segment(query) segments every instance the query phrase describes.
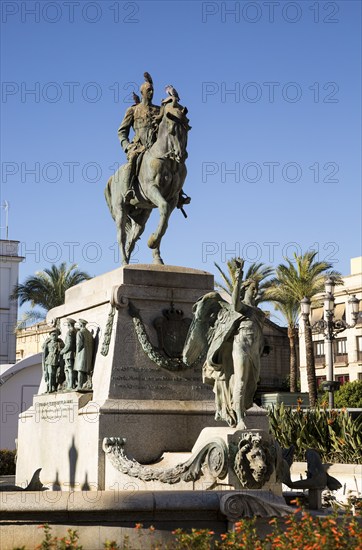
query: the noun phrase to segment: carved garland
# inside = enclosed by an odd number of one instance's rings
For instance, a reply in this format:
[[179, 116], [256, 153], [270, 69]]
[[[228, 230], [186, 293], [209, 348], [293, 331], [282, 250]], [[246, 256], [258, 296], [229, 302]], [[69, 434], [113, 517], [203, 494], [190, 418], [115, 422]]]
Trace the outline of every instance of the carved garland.
[[140, 312], [130, 301], [129, 303], [129, 314], [131, 315], [138, 340], [143, 350], [149, 358], [149, 359], [160, 367], [172, 372], [194, 368], [202, 364], [204, 357], [200, 355], [192, 365], [186, 365], [180, 358], [168, 358], [162, 355], [152, 344], [147, 334], [144, 323], [143, 323]]
[[113, 323], [115, 312], [116, 310], [114, 306], [112, 306], [110, 311], [108, 317], [105, 329], [104, 337], [101, 350], [100, 352], [103, 356], [107, 356], [109, 351], [109, 347], [112, 333]]
[[125, 438], [116, 437], [114, 438], [104, 438], [103, 443], [103, 449], [113, 466], [122, 473], [146, 481], [152, 481], [156, 480], [163, 483], [174, 484], [181, 481], [190, 482], [195, 481], [203, 475], [205, 467], [214, 479], [222, 479], [227, 475], [228, 461], [228, 448], [224, 441], [220, 438], [216, 438], [207, 444], [190, 458], [187, 462], [179, 464], [172, 468], [165, 469], [142, 465], [134, 460], [130, 460], [126, 455], [124, 450]]

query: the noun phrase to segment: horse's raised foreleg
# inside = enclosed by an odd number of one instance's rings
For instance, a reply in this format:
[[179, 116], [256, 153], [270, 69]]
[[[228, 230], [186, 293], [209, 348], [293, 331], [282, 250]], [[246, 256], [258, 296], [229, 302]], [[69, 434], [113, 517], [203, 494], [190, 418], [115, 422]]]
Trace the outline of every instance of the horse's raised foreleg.
[[161, 240], [167, 229], [168, 225], [169, 218], [173, 209], [174, 209], [176, 205], [177, 199], [173, 199], [169, 202], [166, 201], [156, 186], [153, 186], [148, 193], [148, 197], [155, 205], [158, 208], [160, 215], [159, 223], [155, 232], [151, 234], [150, 238], [148, 240], [148, 246], [153, 250], [159, 249]]

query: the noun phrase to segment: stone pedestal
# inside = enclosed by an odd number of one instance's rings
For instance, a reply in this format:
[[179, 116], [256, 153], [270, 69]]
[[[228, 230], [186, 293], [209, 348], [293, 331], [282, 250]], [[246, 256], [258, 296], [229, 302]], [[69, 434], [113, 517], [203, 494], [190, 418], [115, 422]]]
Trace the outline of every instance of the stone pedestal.
[[174, 317], [192, 319], [192, 307], [199, 297], [213, 289], [213, 277], [209, 273], [181, 267], [145, 265], [133, 265], [123, 267], [75, 286], [67, 291], [65, 304], [50, 311], [47, 320], [59, 319], [63, 340], [66, 333], [65, 321], [67, 317], [86, 319], [95, 339], [95, 356], [92, 393], [63, 392], [44, 394], [45, 386], [43, 381], [31, 408], [20, 415], [16, 483], [21, 484], [29, 480], [37, 468], [43, 468], [41, 478], [44, 484], [54, 487], [105, 489], [105, 461], [102, 443], [104, 438], [121, 437], [127, 439], [127, 454], [142, 464], [155, 462], [166, 452], [190, 452], [203, 428], [217, 425], [214, 419], [214, 396], [211, 388], [202, 383], [201, 367], [176, 369], [158, 364], [145, 352], [144, 343], [136, 331], [135, 319], [129, 311], [138, 312], [138, 325], [142, 324], [151, 348], [167, 359], [167, 351], [172, 345], [172, 329], [163, 350], [157, 330], [165, 317], [164, 311], [172, 309]]

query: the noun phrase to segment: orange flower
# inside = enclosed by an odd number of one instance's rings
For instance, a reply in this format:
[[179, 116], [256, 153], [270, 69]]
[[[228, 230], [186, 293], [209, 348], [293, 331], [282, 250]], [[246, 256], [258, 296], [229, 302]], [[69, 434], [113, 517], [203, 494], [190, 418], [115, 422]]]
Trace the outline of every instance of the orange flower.
[[155, 527], [151, 525], [149, 528], [149, 531], [154, 532], [155, 531]]
[[136, 523], [135, 528], [136, 529], [141, 529], [143, 526], [144, 525], [140, 523]]

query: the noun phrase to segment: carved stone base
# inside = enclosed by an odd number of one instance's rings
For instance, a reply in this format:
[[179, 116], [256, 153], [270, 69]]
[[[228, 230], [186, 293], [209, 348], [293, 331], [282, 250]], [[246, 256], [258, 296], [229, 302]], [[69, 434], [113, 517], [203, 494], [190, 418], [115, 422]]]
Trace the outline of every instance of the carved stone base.
[[190, 453], [165, 453], [160, 461], [154, 464], [143, 465], [131, 458], [127, 451], [128, 441], [121, 437], [104, 438], [103, 445], [106, 459], [105, 468], [105, 485], [107, 489], [117, 486], [121, 488], [131, 485], [138, 490], [213, 490], [228, 489], [259, 490], [270, 491], [275, 495], [281, 496], [281, 482], [276, 482], [276, 471], [277, 453], [272, 439], [265, 430], [238, 430], [230, 428], [204, 428]]

